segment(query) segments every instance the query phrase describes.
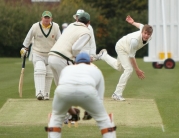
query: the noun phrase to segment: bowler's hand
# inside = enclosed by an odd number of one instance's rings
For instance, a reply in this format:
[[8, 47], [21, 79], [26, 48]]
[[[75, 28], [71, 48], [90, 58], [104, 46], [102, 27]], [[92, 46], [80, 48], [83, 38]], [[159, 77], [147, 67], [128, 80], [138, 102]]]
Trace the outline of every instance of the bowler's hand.
[[139, 69], [140, 70], [136, 70], [136, 73], [139, 79], [144, 79], [145, 77], [144, 72], [143, 71]]
[[131, 24], [135, 21], [133, 19], [129, 14], [126, 18], [126, 21]]

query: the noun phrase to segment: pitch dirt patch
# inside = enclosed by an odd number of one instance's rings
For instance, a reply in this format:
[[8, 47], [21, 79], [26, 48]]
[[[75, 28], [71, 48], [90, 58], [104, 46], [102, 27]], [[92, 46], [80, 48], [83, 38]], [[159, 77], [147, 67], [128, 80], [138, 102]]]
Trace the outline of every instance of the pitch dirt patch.
[[[126, 98], [126, 101], [122, 102], [118, 102], [110, 99], [111, 98], [105, 98], [104, 103], [105, 106], [108, 113], [113, 113], [114, 119], [114, 121], [116, 125], [132, 126], [150, 126], [161, 127], [162, 123], [162, 119], [161, 118], [156, 104], [154, 100], [152, 99], [134, 99]], [[42, 124], [47, 125], [48, 121], [48, 115], [51, 111], [52, 99], [48, 101], [38, 101], [35, 99], [9, 99], [3, 106], [0, 110], [0, 126], [11, 125], [40, 125]], [[80, 125], [96, 125], [95, 121], [92, 119], [93, 120], [85, 121], [81, 120], [77, 123]], [[82, 119], [83, 115], [84, 110], [80, 108], [81, 112], [80, 116]]]

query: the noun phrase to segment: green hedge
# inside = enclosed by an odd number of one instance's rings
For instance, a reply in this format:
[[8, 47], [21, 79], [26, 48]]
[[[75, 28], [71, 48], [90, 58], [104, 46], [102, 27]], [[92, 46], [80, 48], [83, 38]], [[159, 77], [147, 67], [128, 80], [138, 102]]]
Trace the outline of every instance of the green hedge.
[[[26, 36], [32, 24], [41, 20], [41, 15], [44, 10], [50, 10], [53, 15], [53, 21], [59, 24], [61, 30], [61, 25], [65, 22], [70, 23], [75, 21], [72, 16], [75, 14], [78, 9], [83, 9], [91, 14], [91, 24], [94, 30], [97, 47], [97, 52], [98, 52], [105, 47], [110, 55], [116, 56], [115, 47], [114, 49], [116, 43], [118, 39], [130, 32], [137, 30], [136, 28], [130, 25], [125, 22], [125, 18], [127, 14], [131, 14], [138, 22], [138, 20], [142, 22], [147, 20], [146, 11], [138, 13], [137, 11], [131, 11], [127, 9], [124, 12], [124, 7], [119, 15], [109, 18], [105, 16], [103, 10], [99, 7], [94, 7], [91, 3], [95, 4], [96, 0], [89, 3], [85, 0], [63, 0], [59, 3], [41, 3], [43, 2], [37, 3], [25, 3], [24, 0], [16, 0], [16, 2], [12, 1], [11, 3], [6, 1], [1, 0], [0, 9], [0, 24], [2, 25], [0, 29], [0, 57], [20, 57], [19, 51]], [[147, 50], [146, 48], [142, 51], [137, 53], [137, 57], [141, 57], [147, 54]], [[118, 1], [113, 1], [116, 2]], [[106, 7], [109, 8], [111, 7]]]

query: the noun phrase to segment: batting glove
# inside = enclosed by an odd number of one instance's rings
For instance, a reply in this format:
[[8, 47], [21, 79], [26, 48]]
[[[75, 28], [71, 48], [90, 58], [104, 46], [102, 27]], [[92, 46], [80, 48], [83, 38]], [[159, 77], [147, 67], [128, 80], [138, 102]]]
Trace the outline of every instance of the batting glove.
[[25, 55], [27, 58], [28, 54], [28, 49], [23, 47], [23, 49], [22, 47], [20, 51], [21, 57], [22, 59]]

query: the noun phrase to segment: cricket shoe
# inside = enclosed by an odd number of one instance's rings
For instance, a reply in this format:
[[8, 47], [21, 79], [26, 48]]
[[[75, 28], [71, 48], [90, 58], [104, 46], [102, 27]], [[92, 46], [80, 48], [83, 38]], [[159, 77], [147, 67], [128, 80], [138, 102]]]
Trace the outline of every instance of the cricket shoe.
[[94, 60], [100, 60], [104, 57], [103, 56], [107, 54], [107, 50], [105, 49], [103, 49], [99, 52], [100, 53], [96, 55], [96, 59]]
[[37, 95], [37, 99], [39, 100], [43, 100], [44, 98], [44, 97], [41, 92]]
[[121, 96], [119, 96], [114, 93], [111, 98], [117, 101], [126, 101], [124, 100], [126, 99]]
[[47, 92], [44, 97], [44, 100], [49, 100], [50, 98], [49, 99], [49, 94]]

